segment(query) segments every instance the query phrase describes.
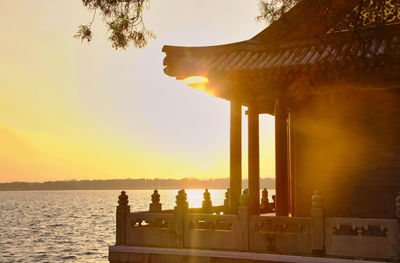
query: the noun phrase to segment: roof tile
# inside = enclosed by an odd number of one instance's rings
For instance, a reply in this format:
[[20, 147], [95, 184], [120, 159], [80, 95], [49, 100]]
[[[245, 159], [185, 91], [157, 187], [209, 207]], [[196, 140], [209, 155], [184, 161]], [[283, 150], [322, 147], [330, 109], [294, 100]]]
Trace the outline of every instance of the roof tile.
[[[385, 64], [383, 58], [394, 55], [400, 55], [400, 24], [390, 30], [388, 34], [379, 35], [368, 33], [364, 39], [352, 36], [349, 32], [342, 32], [327, 34], [327, 39], [305, 39], [283, 43], [269, 45], [264, 42], [260, 43], [250, 42], [241, 42], [236, 45], [232, 44], [228, 48], [222, 47], [212, 47], [212, 52], [207, 53], [205, 48], [199, 49], [194, 48], [189, 53], [188, 48], [181, 52], [175, 51], [167, 54], [164, 63], [167, 67], [164, 71], [170, 75], [181, 76], [185, 74], [184, 72], [193, 72], [203, 70], [215, 73], [221, 72], [228, 73], [233, 76], [240, 72], [247, 71], [248, 74], [253, 71], [258, 71], [263, 78], [267, 76], [276, 78], [279, 74], [287, 76], [290, 73], [304, 71], [314, 68], [323, 70], [327, 67], [335, 67], [352, 69], [356, 67], [368, 67]], [[380, 57], [379, 63], [375, 58]], [[393, 60], [393, 58], [386, 60], [389, 61]]]

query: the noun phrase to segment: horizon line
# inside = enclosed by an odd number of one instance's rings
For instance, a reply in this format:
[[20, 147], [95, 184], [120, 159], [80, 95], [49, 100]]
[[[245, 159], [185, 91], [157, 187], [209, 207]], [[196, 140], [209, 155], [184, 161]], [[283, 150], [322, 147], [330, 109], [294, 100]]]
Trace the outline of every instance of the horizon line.
[[[194, 177], [187, 177], [175, 179], [173, 178], [160, 178], [156, 177], [158, 178], [127, 178], [107, 179], [70, 179], [60, 180], [40, 181], [16, 181], [4, 182], [0, 182], [0, 184], [19, 183], [42, 183], [63, 182], [69, 182], [90, 181], [102, 181], [121, 180], [174, 180], [178, 181], [185, 180], [191, 180], [208, 181], [223, 180], [230, 179], [230, 177], [214, 178], [208, 178], [206, 179]], [[275, 178], [273, 177], [261, 177], [258, 179], [271, 179], [275, 180]], [[249, 179], [247, 178], [243, 178], [242, 181], [247, 180]]]

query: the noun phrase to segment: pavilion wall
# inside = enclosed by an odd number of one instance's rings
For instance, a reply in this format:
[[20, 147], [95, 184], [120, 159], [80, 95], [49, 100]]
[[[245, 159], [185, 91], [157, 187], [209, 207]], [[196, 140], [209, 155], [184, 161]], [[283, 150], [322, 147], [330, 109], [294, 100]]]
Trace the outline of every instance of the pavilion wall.
[[314, 190], [320, 190], [324, 197], [325, 215], [331, 217], [356, 217], [395, 218], [394, 211], [394, 200], [400, 189], [400, 96], [393, 90], [361, 90], [329, 92], [325, 95], [318, 95], [300, 103], [293, 109], [292, 120], [293, 133], [292, 154], [294, 158], [293, 171], [295, 179], [294, 183], [295, 209], [296, 216], [308, 216], [310, 212], [310, 198]]

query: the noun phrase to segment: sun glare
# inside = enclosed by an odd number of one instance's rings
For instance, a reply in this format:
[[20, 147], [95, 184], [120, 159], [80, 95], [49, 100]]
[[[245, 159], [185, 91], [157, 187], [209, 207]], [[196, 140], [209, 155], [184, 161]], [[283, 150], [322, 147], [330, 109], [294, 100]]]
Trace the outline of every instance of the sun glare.
[[182, 80], [182, 81], [184, 84], [193, 88], [204, 92], [210, 94], [214, 96], [215, 95], [213, 91], [209, 88], [207, 88], [207, 83], [209, 83], [209, 81], [207, 77], [201, 76], [192, 76]]
[[182, 80], [182, 82], [189, 86], [195, 86], [201, 84], [205, 84], [209, 82], [208, 78], [207, 78], [203, 76], [193, 76], [186, 78]]

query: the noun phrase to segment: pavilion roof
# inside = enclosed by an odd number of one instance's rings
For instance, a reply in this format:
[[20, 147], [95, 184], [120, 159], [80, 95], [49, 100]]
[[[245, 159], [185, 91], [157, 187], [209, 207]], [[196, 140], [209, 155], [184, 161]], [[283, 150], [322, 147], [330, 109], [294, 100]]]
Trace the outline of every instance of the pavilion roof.
[[[256, 81], [261, 79], [263, 83], [274, 82], [286, 83], [299, 76], [309, 73], [310, 71], [328, 75], [333, 72], [347, 72], [352, 71], [374, 73], [379, 74], [389, 68], [400, 72], [399, 64], [400, 50], [400, 24], [396, 19], [392, 24], [383, 26], [378, 29], [374, 27], [367, 27], [355, 30], [344, 30], [340, 23], [345, 17], [341, 16], [337, 21], [328, 24], [324, 27], [311, 28], [309, 22], [294, 20], [298, 24], [292, 28], [279, 26], [279, 21], [270, 26], [250, 40], [225, 45], [202, 47], [188, 47], [164, 46], [163, 50], [166, 54], [164, 61], [165, 67], [164, 71], [167, 75], [182, 79], [191, 76], [200, 75], [208, 77], [210, 81], [225, 83], [229, 81], [239, 83], [248, 82], [252, 85]], [[313, 8], [307, 5], [308, 1], [302, 1], [303, 6], [293, 8], [288, 14], [285, 25], [304, 11], [303, 8]], [[338, 11], [346, 14], [355, 8], [355, 1], [347, 0], [337, 7]], [[332, 23], [339, 25], [341, 30], [332, 30]], [[229, 92], [217, 96], [229, 99]]]
[[[338, 68], [355, 67], [368, 68], [378, 68], [389, 62], [389, 55], [392, 59], [400, 55], [400, 25], [388, 26], [384, 35], [371, 35], [373, 30], [364, 30], [360, 39], [353, 37], [352, 32], [342, 32], [330, 34], [321, 39], [305, 39], [294, 41], [277, 43], [273, 45], [264, 45], [251, 41], [240, 42], [235, 44], [200, 48], [173, 47], [165, 46], [164, 51], [168, 54], [164, 61], [166, 74], [181, 79], [188, 76], [208, 74], [217, 75], [223, 75], [230, 71], [236, 74], [246, 74], [250, 76], [259, 75], [271, 75], [285, 77], [292, 74], [307, 71], [314, 67], [322, 71], [326, 71], [333, 67]], [[184, 55], [170, 55], [175, 49], [183, 51]]]

